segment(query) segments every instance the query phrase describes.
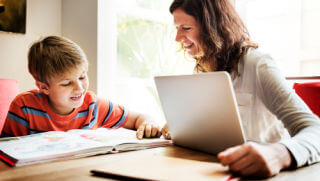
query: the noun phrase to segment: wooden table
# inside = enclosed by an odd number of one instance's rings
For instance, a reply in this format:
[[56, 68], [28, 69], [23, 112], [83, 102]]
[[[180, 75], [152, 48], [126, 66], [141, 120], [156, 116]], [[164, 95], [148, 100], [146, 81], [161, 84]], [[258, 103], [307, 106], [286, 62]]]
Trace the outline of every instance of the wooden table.
[[[89, 171], [93, 169], [103, 169], [114, 172], [118, 172], [121, 174], [135, 176], [141, 176], [145, 178], [164, 180], [226, 180], [229, 175], [226, 167], [222, 167], [217, 161], [215, 156], [175, 146], [164, 147], [144, 150], [95, 156], [70, 160], [65, 160], [19, 167], [10, 167], [0, 161], [0, 180], [22, 180], [26, 181], [43, 180], [115, 180], [111, 178], [93, 176]], [[310, 166], [291, 171], [283, 171], [279, 175], [265, 180], [320, 180], [320, 163]]]

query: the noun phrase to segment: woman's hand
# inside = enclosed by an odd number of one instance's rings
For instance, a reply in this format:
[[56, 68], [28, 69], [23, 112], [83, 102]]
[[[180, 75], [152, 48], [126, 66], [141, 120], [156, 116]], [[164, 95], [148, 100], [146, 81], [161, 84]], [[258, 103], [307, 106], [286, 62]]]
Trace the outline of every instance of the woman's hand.
[[284, 145], [278, 143], [270, 144], [265, 144], [267, 145], [251, 142], [249, 142], [242, 145], [237, 146], [229, 148], [222, 152], [218, 153], [218, 158], [224, 166], [228, 166], [230, 171], [236, 173], [240, 174], [242, 176], [266, 177], [270, 177], [275, 175], [279, 173], [281, 169], [287, 168], [291, 165], [292, 161], [291, 155], [287, 149]]
[[165, 124], [162, 129], [161, 132], [165, 139], [171, 139], [171, 137], [167, 124]]

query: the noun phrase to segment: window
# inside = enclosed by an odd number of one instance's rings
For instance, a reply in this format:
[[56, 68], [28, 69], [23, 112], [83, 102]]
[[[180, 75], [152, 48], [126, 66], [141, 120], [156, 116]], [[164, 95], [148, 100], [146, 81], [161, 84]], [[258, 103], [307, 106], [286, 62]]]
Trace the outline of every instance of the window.
[[[168, 0], [116, 0], [116, 6], [117, 28], [117, 54], [113, 85], [115, 92], [113, 100], [133, 110], [149, 114], [160, 119], [161, 121], [165, 121], [157, 95], [153, 79], [154, 76], [159, 75], [185, 74], [192, 73], [194, 65], [192, 60], [186, 60], [182, 51], [178, 52], [179, 48], [179, 44], [174, 41], [176, 32], [172, 22], [172, 17], [169, 12], [169, 7], [172, 1]], [[247, 27], [253, 40], [257, 42], [262, 50], [272, 55], [281, 69], [285, 76], [308, 76], [320, 74], [320, 42], [320, 23], [317, 23], [320, 16], [320, 1], [314, 0], [235, 0], [235, 6], [240, 15]]]
[[176, 30], [172, 22], [172, 17], [169, 11], [169, 7], [172, 1], [170, 0], [159, 0], [155, 1], [145, 0], [123, 0], [117, 1], [117, 57], [116, 70], [115, 93], [115, 98], [116, 102], [122, 104], [131, 109], [148, 114], [157, 118], [161, 121], [165, 121], [157, 95], [153, 79], [154, 76], [159, 75], [185, 74], [192, 73], [194, 65], [193, 60], [187, 61], [184, 59], [184, 55], [182, 51], [178, 52], [180, 46], [175, 41]]
[[248, 29], [252, 39], [258, 43], [260, 48], [264, 49], [265, 52], [270, 53], [275, 60], [276, 60], [279, 67], [285, 76], [309, 76], [320, 75], [320, 24], [318, 23], [320, 16], [320, 1], [316, 0], [235, 0], [235, 7], [242, 18]]

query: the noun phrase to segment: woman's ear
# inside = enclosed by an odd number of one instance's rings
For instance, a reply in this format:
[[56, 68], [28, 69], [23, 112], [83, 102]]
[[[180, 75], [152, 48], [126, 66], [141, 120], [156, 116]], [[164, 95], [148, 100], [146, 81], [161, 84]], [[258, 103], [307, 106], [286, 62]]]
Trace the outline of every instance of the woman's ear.
[[47, 95], [49, 94], [49, 85], [47, 83], [39, 82], [41, 81], [36, 81], [36, 86], [39, 88], [40, 92], [41, 92]]

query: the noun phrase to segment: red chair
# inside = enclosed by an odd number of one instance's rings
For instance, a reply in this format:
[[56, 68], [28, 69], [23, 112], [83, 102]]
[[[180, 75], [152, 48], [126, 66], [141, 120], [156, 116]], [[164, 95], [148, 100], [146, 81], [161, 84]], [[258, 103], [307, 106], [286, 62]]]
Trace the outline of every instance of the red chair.
[[1, 134], [4, 124], [9, 108], [11, 102], [15, 97], [18, 93], [18, 83], [16, 80], [10, 79], [0, 79], [0, 134]]
[[307, 82], [305, 83], [294, 83], [293, 87], [295, 90], [295, 91], [309, 107], [315, 115], [316, 114], [319, 118], [320, 116], [320, 82]]

